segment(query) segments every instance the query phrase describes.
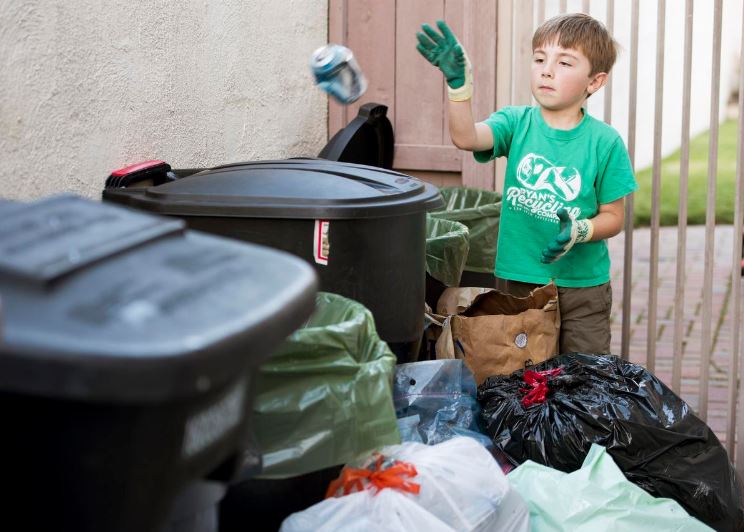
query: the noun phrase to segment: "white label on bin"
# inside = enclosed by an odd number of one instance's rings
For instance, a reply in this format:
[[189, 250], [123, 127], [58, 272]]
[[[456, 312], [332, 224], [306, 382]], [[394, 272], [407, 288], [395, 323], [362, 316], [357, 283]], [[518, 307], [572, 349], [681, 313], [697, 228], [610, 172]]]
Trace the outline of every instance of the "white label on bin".
[[314, 259], [317, 264], [327, 265], [330, 252], [330, 240], [329, 236], [330, 228], [330, 220], [315, 220], [314, 237], [313, 241], [314, 251]]
[[217, 441], [226, 433], [238, 425], [242, 417], [246, 394], [246, 381], [243, 379], [218, 401], [190, 418], [186, 423], [182, 451], [183, 458], [187, 459], [191, 458]]

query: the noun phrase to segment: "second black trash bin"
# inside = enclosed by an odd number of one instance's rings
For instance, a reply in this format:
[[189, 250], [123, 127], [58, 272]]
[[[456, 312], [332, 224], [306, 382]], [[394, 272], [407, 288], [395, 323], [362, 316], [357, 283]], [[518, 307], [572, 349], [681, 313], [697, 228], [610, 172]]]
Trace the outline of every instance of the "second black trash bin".
[[184, 219], [190, 228], [283, 249], [303, 258], [315, 266], [322, 290], [342, 295], [360, 302], [372, 312], [380, 337], [388, 343], [401, 362], [415, 359], [423, 328], [426, 222], [426, 212], [443, 205], [438, 189], [415, 178], [396, 172], [367, 166], [314, 159], [292, 159], [280, 161], [265, 161], [225, 165], [157, 186], [146, 188], [106, 188], [103, 193], [104, 200]]

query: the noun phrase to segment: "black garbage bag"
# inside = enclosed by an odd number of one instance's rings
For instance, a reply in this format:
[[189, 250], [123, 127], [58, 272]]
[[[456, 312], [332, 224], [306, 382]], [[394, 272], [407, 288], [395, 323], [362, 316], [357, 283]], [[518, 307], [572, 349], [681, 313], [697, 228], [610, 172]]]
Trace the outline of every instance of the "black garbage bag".
[[717, 437], [705, 423], [693, 414], [688, 405], [651, 373], [641, 366], [624, 361], [616, 356], [579, 354], [573, 353], [559, 356], [508, 376], [489, 377], [478, 389], [478, 400], [481, 405], [481, 427], [491, 438], [495, 446], [517, 465], [529, 459], [565, 472], [579, 469], [593, 442], [604, 446], [628, 479], [655, 496], [675, 499], [692, 515], [719, 531], [744, 531], [744, 488]]

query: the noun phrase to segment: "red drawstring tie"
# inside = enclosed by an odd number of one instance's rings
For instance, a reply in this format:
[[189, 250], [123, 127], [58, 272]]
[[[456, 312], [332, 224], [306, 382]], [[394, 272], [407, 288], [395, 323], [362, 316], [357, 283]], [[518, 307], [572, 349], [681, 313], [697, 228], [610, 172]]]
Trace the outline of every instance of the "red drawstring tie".
[[418, 475], [414, 464], [398, 461], [394, 461], [392, 465], [382, 470], [385, 457], [376, 452], [378, 458], [369, 468], [361, 469], [344, 467], [340, 476], [329, 484], [325, 499], [336, 495], [339, 490], [343, 488], [343, 495], [347, 495], [353, 491], [361, 491], [365, 489], [365, 481], [375, 487], [379, 491], [385, 488], [392, 488], [416, 494], [420, 493], [420, 485], [406, 480], [402, 477], [413, 477]]
[[523, 377], [524, 382], [531, 387], [525, 388], [520, 388], [519, 392], [527, 394], [521, 400], [522, 407], [528, 407], [535, 404], [543, 403], [546, 399], [547, 394], [549, 390], [548, 385], [548, 377], [556, 376], [562, 374], [562, 367], [552, 369], [538, 372], [530, 370], [525, 370]]

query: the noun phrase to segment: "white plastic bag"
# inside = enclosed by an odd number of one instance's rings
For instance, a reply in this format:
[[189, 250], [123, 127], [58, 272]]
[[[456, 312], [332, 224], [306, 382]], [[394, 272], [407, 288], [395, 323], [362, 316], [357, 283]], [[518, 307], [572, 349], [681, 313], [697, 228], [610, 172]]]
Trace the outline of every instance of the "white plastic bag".
[[508, 481], [493, 457], [481, 444], [470, 438], [457, 437], [436, 445], [428, 446], [411, 442], [385, 448], [381, 453], [390, 458], [414, 464], [419, 475], [412, 480], [421, 485], [420, 494], [410, 496], [415, 497], [418, 504], [458, 531], [490, 530], [498, 515], [498, 509], [501, 501], [509, 489]]
[[393, 489], [385, 489], [376, 494], [370, 490], [357, 492], [338, 498], [329, 498], [301, 512], [295, 513], [286, 518], [282, 524], [280, 532], [332, 532], [336, 531], [355, 532], [377, 531], [382, 532], [457, 532], [408, 497]]
[[[468, 437], [457, 437], [431, 447], [414, 441], [383, 448], [380, 452], [388, 463], [396, 461], [412, 464], [418, 475], [404, 480], [420, 485], [418, 494], [387, 488], [378, 491], [371, 483], [364, 487], [364, 491], [326, 500], [304, 511], [289, 516], [282, 525], [282, 532], [349, 530], [399, 530], [429, 532], [441, 530], [454, 530], [461, 532], [494, 530], [521, 531], [527, 529], [528, 516], [526, 507], [516, 493], [511, 494], [508, 481], [491, 455], [481, 444]], [[377, 455], [359, 464], [352, 464], [353, 469], [368, 469], [380, 459]], [[508, 493], [512, 502], [508, 516], [500, 514], [500, 504]], [[409, 519], [413, 514], [412, 506], [416, 507], [415, 518]]]

